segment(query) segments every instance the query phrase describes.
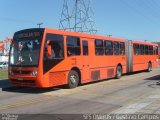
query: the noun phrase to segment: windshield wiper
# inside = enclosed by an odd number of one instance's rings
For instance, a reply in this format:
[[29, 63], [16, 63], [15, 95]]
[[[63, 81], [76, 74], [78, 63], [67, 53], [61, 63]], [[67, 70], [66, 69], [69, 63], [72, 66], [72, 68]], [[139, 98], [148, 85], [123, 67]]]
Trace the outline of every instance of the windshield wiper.
[[29, 55], [30, 62], [32, 62], [32, 58], [30, 54]]

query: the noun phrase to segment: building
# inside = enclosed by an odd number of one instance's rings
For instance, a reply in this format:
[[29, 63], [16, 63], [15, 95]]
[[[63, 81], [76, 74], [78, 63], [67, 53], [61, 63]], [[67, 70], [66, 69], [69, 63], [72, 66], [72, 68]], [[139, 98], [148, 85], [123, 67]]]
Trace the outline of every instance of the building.
[[10, 46], [12, 39], [11, 38], [7, 38], [7, 39], [0, 41], [0, 54], [1, 56], [6, 55], [10, 54], [9, 53]]
[[5, 55], [0, 55], [0, 62], [8, 62], [8, 59], [9, 57]]

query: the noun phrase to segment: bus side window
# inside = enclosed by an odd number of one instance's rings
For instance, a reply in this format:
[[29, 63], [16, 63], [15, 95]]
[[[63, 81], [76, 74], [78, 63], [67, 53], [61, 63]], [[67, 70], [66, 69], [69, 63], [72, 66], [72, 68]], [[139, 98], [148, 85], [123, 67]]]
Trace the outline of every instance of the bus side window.
[[80, 38], [76, 37], [74, 37], [68, 36], [67, 39], [67, 56], [76, 56], [80, 55]]
[[125, 55], [125, 43], [124, 42], [120, 42], [120, 55]]
[[158, 47], [156, 47], [156, 55], [158, 55]]
[[149, 46], [145, 45], [145, 55], [146, 55], [150, 54], [148, 53], [149, 49], [148, 51], [148, 47]]
[[84, 56], [88, 56], [88, 41], [82, 41], [83, 47], [83, 54]]
[[119, 55], [119, 42], [114, 42], [114, 55]]
[[149, 46], [149, 55], [153, 55], [153, 46]]
[[141, 44], [140, 47], [140, 55], [144, 55], [144, 45]]
[[133, 45], [134, 49], [134, 55], [140, 55], [140, 45], [139, 44], [135, 44]]
[[113, 42], [111, 41], [107, 41], [109, 40], [105, 41], [105, 55], [113, 55]]
[[153, 50], [153, 55], [156, 55], [156, 47], [154, 45]]
[[104, 55], [103, 42], [103, 40], [97, 40], [99, 39], [95, 40], [95, 53], [97, 56], [101, 56]]
[[[50, 46], [51, 48], [51, 54], [52, 55], [48, 56], [45, 54], [46, 60], [47, 59], [51, 59], [60, 58], [64, 58], [64, 39], [62, 35], [54, 34], [52, 34], [48, 33], [46, 37], [46, 39], [45, 52], [46, 54], [47, 46]], [[46, 42], [49, 41], [49, 43]]]

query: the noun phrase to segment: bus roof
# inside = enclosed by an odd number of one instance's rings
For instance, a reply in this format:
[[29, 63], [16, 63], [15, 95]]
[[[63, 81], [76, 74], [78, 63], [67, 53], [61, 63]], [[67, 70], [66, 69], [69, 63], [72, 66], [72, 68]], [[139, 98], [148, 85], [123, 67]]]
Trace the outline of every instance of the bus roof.
[[133, 43], [139, 44], [150, 45], [154, 46], [158, 46], [158, 44], [149, 42], [141, 41], [136, 40], [132, 40]]
[[[123, 38], [117, 38], [113, 37], [103, 36], [98, 35], [90, 34], [75, 32], [67, 31], [63, 30], [59, 30], [51, 28], [29, 28], [31, 29], [26, 29], [15, 32], [15, 34], [20, 32], [34, 30], [38, 30], [43, 31], [44, 29], [45, 33], [53, 33], [60, 34], [68, 36], [82, 37], [85, 38], [97, 39], [108, 40], [112, 40], [117, 41], [115, 40], [124, 42], [127, 40]], [[136, 40], [132, 40], [133, 43], [142, 44], [149, 45], [158, 46], [158, 44], [149, 42], [145, 42]]]
[[125, 42], [126, 40], [122, 38], [116, 38], [112, 37], [102, 36], [90, 34], [83, 33], [73, 32], [61, 30], [52, 29], [48, 28], [45, 28], [45, 32], [49, 33], [53, 33], [62, 34], [68, 36], [73, 36], [86, 38], [97, 39], [112, 40], [116, 40], [114, 41], [118, 40], [116, 41], [121, 41]]

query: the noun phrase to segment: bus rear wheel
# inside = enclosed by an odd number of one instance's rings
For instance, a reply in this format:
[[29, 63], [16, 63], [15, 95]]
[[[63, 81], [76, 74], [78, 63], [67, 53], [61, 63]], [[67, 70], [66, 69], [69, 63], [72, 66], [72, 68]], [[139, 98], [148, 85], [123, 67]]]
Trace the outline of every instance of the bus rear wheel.
[[73, 70], [72, 69], [69, 73], [68, 78], [68, 83], [67, 87], [71, 89], [74, 88], [76, 88], [78, 86], [79, 80], [79, 76], [77, 72]]
[[116, 79], [120, 79], [122, 75], [122, 67], [118, 65], [116, 71]]
[[150, 72], [152, 71], [152, 65], [149, 61], [148, 66], [148, 67], [147, 71]]

